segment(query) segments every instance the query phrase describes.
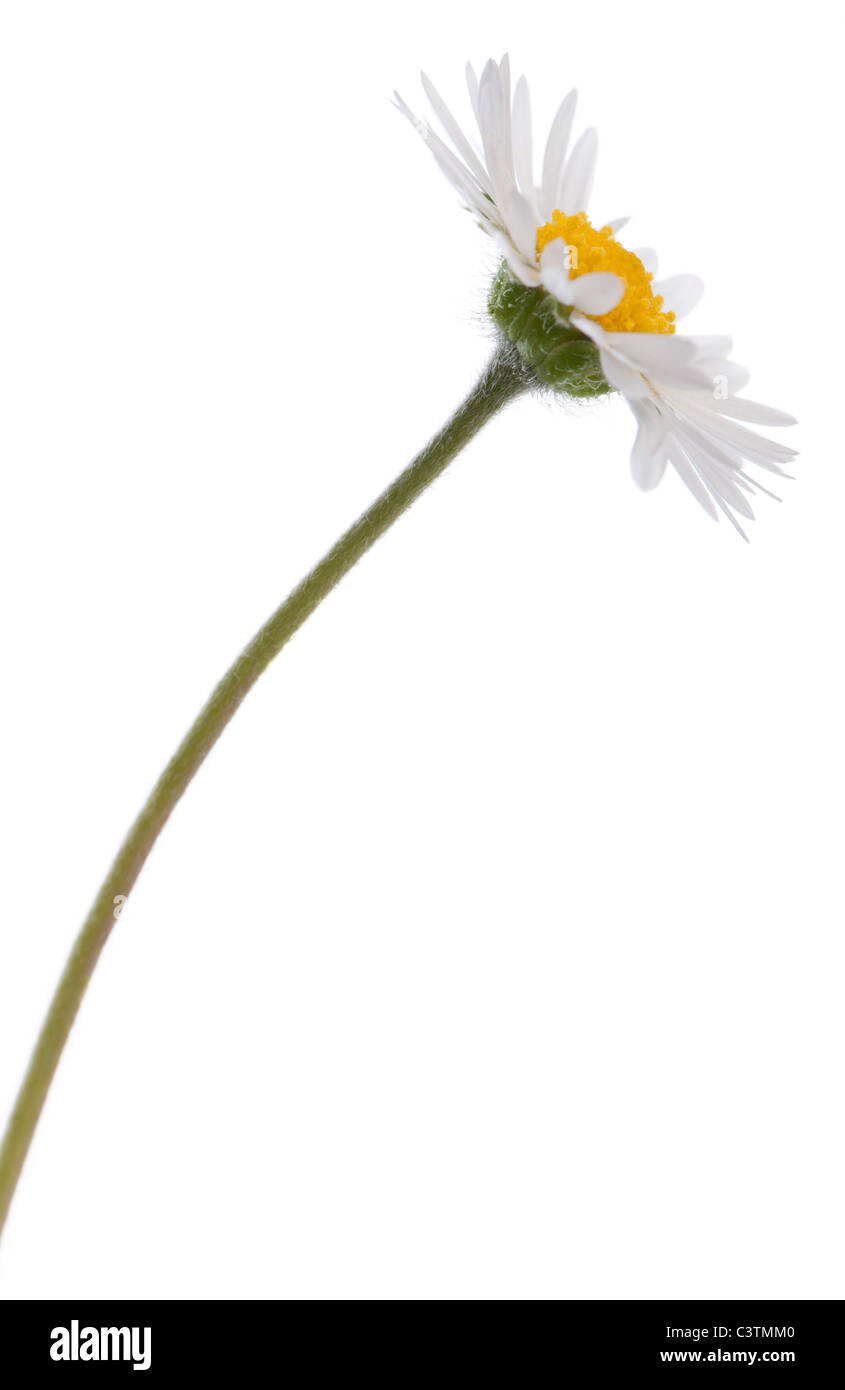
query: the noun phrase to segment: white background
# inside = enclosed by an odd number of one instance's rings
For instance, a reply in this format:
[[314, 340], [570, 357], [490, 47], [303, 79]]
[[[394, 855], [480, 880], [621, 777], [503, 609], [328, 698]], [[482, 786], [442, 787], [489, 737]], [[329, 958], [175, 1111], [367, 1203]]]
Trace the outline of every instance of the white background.
[[135, 810], [215, 680], [262, 619], [443, 420], [483, 366], [489, 250], [418, 139], [387, 102], [394, 85], [419, 110], [422, 65], [465, 117], [462, 65], [505, 50], [531, 80], [539, 129], [570, 84], [581, 89], [579, 120], [601, 130], [594, 216], [634, 215], [627, 244], [658, 246], [665, 274], [694, 269], [709, 285], [692, 327], [734, 334], [737, 358], [754, 368], [749, 395], [795, 412], [802, 456], [780, 506], [763, 498], [750, 545], [706, 517], [674, 476], [644, 497], [627, 475], [634, 421], [621, 400], [570, 410], [527, 397], [492, 425], [332, 596], [260, 683], [169, 824], [104, 955], [62, 1064], [7, 1229], [0, 1265], [3, 1296], [454, 1298], [843, 1297], [842, 582], [840, 59], [821, 4], [509, 4], [24, 3], [0, 7], [0, 551], [3, 636], [0, 927], [0, 1110], [6, 1114], [70, 941]]

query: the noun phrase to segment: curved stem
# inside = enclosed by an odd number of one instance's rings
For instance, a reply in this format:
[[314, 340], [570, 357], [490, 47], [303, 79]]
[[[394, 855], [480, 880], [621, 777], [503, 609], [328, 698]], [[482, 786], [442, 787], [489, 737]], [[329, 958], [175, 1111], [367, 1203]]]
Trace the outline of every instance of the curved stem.
[[158, 781], [120, 849], [75, 942], [54, 995], [13, 1110], [0, 1151], [0, 1232], [5, 1220], [48, 1090], [92, 973], [121, 908], [171, 812], [252, 686], [285, 644], [355, 563], [418, 497], [481, 428], [503, 406], [526, 387], [526, 378], [514, 350], [504, 342], [497, 350], [478, 383], [445, 426], [303, 580], [252, 639], [217, 686]]

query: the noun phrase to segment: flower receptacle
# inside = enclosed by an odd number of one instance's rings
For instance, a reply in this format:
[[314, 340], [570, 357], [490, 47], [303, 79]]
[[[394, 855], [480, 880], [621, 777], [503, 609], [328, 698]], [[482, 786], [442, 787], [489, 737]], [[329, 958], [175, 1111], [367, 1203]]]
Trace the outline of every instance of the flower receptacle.
[[581, 398], [593, 398], [607, 393], [612, 389], [603, 374], [596, 345], [570, 323], [570, 310], [544, 289], [524, 286], [513, 275], [503, 260], [494, 278], [488, 298], [488, 310], [499, 331], [514, 344], [523, 360], [532, 370], [541, 384], [558, 392]]

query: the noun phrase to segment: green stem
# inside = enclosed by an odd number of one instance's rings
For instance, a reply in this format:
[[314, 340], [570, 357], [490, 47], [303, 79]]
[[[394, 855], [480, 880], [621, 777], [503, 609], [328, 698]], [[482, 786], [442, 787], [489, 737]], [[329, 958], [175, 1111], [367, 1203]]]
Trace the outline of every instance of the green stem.
[[266, 622], [223, 677], [162, 774], [119, 851], [76, 940], [52, 1000], [6, 1130], [0, 1155], [0, 1233], [53, 1077], [89, 981], [119, 913], [115, 906], [126, 899], [161, 831], [186, 788], [253, 685], [283, 646], [359, 559], [435, 479], [493, 415], [526, 387], [526, 376], [514, 349], [502, 342], [479, 381], [449, 421], [393, 483], [350, 528]]

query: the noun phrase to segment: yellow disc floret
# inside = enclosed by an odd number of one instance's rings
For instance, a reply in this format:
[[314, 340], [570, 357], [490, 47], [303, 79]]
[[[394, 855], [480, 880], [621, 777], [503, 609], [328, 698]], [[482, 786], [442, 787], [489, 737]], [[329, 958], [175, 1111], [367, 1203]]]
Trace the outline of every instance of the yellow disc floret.
[[602, 327], [611, 332], [640, 332], [671, 333], [675, 331], [675, 313], [663, 311], [663, 297], [652, 290], [653, 275], [647, 271], [638, 257], [618, 243], [609, 225], [597, 231], [583, 212], [567, 216], [556, 210], [550, 222], [541, 227], [537, 234], [537, 256], [554, 238], [562, 238], [570, 249], [569, 275], [572, 280], [588, 272], [607, 271], [615, 273], [625, 281], [626, 291], [619, 304], [609, 313], [594, 317]]

